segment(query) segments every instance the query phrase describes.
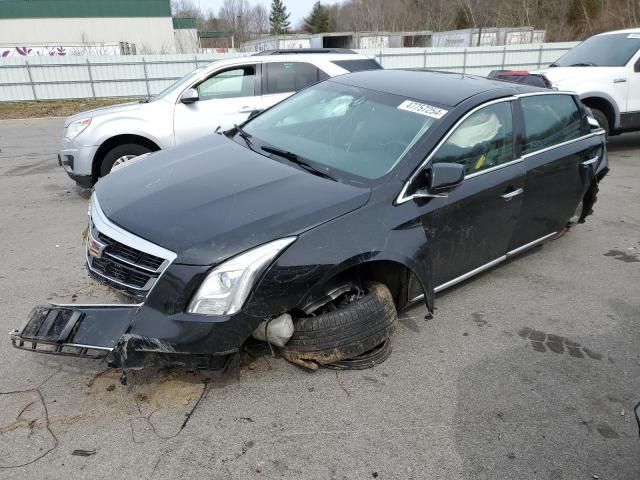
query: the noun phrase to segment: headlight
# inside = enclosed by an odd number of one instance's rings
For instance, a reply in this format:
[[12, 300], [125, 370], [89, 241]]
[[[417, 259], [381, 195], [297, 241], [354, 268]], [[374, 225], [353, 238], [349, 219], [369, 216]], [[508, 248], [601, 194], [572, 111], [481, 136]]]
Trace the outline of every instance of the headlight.
[[281, 251], [295, 241], [296, 237], [287, 237], [257, 247], [235, 257], [221, 264], [209, 273], [191, 301], [188, 308], [188, 312], [193, 313], [211, 315], [232, 315], [241, 309], [256, 280], [261, 273]]
[[75, 121], [68, 125], [65, 130], [65, 139], [70, 140], [74, 139], [76, 137], [81, 133], [91, 124], [92, 118], [86, 118], [79, 120]]

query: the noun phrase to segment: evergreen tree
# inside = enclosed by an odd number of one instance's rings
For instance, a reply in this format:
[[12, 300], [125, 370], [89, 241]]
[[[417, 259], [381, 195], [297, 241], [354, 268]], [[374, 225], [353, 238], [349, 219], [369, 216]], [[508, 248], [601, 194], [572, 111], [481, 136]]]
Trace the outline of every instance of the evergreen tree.
[[317, 0], [315, 3], [309, 16], [304, 19], [305, 24], [304, 29], [311, 33], [321, 33], [329, 31], [330, 21], [330, 16], [328, 10]]
[[271, 6], [271, 10], [270, 14], [269, 19], [271, 26], [271, 32], [276, 35], [286, 33], [288, 32], [290, 25], [289, 19], [290, 13], [288, 13], [286, 7], [281, 0], [272, 0]]

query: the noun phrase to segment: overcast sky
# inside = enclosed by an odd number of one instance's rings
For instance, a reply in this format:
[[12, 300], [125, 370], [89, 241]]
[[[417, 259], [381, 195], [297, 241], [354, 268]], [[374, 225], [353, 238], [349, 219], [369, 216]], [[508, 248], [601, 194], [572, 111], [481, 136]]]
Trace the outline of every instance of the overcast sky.
[[[283, 0], [287, 8], [287, 11], [291, 13], [290, 20], [292, 27], [296, 27], [305, 16], [307, 16], [316, 0]], [[193, 0], [205, 12], [212, 10], [217, 13], [224, 0]], [[257, 3], [262, 3], [269, 11], [271, 3], [271, 0], [249, 0], [249, 3], [253, 5]]]

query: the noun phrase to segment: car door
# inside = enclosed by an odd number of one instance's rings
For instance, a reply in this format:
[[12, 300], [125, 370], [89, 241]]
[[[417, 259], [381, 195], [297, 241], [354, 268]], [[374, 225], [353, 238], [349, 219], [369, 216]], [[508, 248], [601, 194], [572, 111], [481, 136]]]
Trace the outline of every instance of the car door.
[[198, 90], [198, 100], [192, 103], [182, 103], [179, 99], [176, 105], [174, 116], [174, 133], [176, 144], [182, 143], [196, 139], [212, 133], [219, 127], [224, 130], [242, 122], [247, 119], [252, 112], [263, 108], [258, 79], [259, 75], [260, 65], [256, 63], [231, 66], [217, 71], [191, 88]]
[[436, 291], [445, 288], [467, 274], [504, 259], [519, 213], [522, 199], [523, 173], [521, 162], [518, 157], [512, 106], [516, 98], [511, 97], [477, 107], [454, 127], [432, 156], [429, 163], [462, 163], [465, 167], [465, 178], [462, 184], [445, 197], [417, 201], [422, 212], [421, 219], [427, 238], [432, 265], [432, 272]]
[[[626, 108], [627, 115], [622, 115], [622, 128], [632, 128], [636, 129], [640, 128], [640, 49], [632, 58], [627, 66], [628, 74], [628, 92]], [[640, 38], [640, 34], [635, 34], [639, 36]]]
[[267, 62], [263, 63], [262, 85], [264, 108], [267, 108], [283, 100], [294, 93], [310, 85], [322, 80], [329, 78], [329, 75], [314, 65], [307, 62], [293, 61], [278, 61], [276, 62]]
[[522, 154], [525, 172], [524, 190], [522, 210], [518, 223], [509, 247], [511, 252], [529, 244], [554, 235], [564, 229], [583, 197], [592, 179], [590, 166], [603, 154], [603, 138], [599, 135], [590, 133], [585, 126], [583, 111], [572, 94], [547, 93], [521, 96], [517, 111], [522, 115], [525, 131]]

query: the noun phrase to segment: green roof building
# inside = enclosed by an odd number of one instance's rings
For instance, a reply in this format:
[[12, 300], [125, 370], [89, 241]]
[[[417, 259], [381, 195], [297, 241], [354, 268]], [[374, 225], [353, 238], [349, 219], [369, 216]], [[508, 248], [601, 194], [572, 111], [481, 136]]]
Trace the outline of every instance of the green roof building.
[[[131, 46], [130, 53], [171, 53], [182, 50], [196, 51], [197, 45], [197, 31], [195, 27], [195, 19], [172, 18], [170, 0], [0, 0], [0, 46], [66, 46], [112, 44], [125, 44]], [[191, 37], [196, 39], [195, 45], [182, 45], [177, 48], [176, 43], [184, 44]], [[176, 35], [182, 39], [177, 43]]]

